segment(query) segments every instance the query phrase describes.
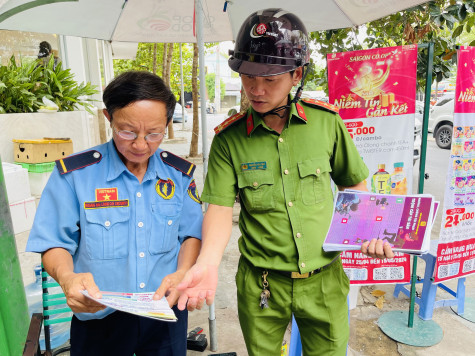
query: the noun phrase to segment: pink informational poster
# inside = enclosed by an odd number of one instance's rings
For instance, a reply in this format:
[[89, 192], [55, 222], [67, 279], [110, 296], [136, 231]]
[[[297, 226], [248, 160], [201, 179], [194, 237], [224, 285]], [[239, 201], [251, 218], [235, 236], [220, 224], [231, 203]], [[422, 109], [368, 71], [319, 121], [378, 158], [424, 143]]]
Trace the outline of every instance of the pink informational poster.
[[[338, 53], [327, 54], [329, 93], [329, 103], [340, 108], [340, 114], [359, 152], [369, 169], [370, 174], [366, 181], [367, 188], [371, 192], [379, 194], [393, 194], [406, 195], [412, 193], [412, 174], [414, 154], [415, 103], [417, 80], [417, 45], [411, 45]], [[347, 273], [352, 283], [362, 284], [408, 282], [410, 278], [410, 258], [407, 256], [392, 262], [404, 270], [404, 281], [389, 274], [387, 280], [377, 281], [368, 274], [366, 279], [358, 279], [352, 274]], [[366, 260], [366, 257], [356, 255], [359, 258], [349, 258], [353, 263], [344, 264], [345, 269], [362, 268], [360, 262]], [[366, 265], [371, 265], [369, 261]]]
[[453, 124], [453, 137], [445, 189], [444, 204], [442, 223], [437, 254], [437, 260], [434, 281], [438, 282], [463, 276], [474, 273], [475, 269], [475, 165], [475, 59], [475, 47], [466, 46], [458, 49], [458, 65], [455, 98], [455, 106]]

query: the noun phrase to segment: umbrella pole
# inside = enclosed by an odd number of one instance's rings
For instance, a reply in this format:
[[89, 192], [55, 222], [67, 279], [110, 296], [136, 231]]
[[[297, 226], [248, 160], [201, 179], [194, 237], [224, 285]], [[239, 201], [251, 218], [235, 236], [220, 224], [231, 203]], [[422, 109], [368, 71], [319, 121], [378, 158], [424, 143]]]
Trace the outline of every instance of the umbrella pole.
[[[203, 166], [203, 177], [206, 179], [208, 159], [207, 131], [206, 110], [206, 96], [204, 51], [203, 28], [203, 9], [201, 0], [196, 0], [195, 4], [197, 39], [199, 58], [199, 70], [200, 92], [201, 115], [202, 131], [202, 144]], [[209, 323], [210, 345], [210, 350], [214, 352], [217, 350], [216, 324], [215, 313], [215, 306], [213, 302], [209, 309]], [[205, 207], [207, 209], [207, 203]]]
[[[410, 308], [408, 313], [403, 311], [394, 311], [383, 314], [378, 320], [378, 325], [385, 334], [395, 341], [414, 346], [432, 346], [440, 342], [443, 336], [442, 330], [438, 324], [432, 320], [425, 321], [418, 318], [414, 319], [415, 298], [417, 274], [417, 263], [418, 259], [415, 255], [413, 258], [413, 267], [411, 279], [410, 302]], [[427, 141], [428, 124], [433, 66], [434, 43], [420, 44], [418, 48], [428, 48], [424, 111], [421, 150], [419, 170], [419, 178], [418, 193], [422, 194], [424, 190], [425, 168]]]

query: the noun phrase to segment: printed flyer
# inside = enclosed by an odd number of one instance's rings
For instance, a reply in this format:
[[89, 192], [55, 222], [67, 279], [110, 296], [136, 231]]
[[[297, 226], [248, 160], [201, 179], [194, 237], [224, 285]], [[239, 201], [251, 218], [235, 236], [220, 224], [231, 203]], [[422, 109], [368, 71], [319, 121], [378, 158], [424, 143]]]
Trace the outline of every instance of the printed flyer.
[[458, 49], [458, 65], [455, 98], [455, 104], [451, 153], [446, 182], [442, 223], [437, 254], [436, 269], [434, 279], [436, 283], [474, 273], [475, 269], [475, 236], [474, 232], [475, 204], [475, 88], [475, 47], [466, 46]]
[[429, 251], [430, 243], [430, 233], [432, 225], [434, 206], [434, 198], [430, 195], [411, 195], [405, 196], [377, 194], [357, 191], [339, 191], [336, 196], [332, 221], [323, 246], [324, 251], [360, 250], [363, 243], [375, 238], [388, 242], [394, 251], [420, 255]]
[[174, 311], [169, 307], [168, 302], [165, 297], [159, 300], [153, 300], [154, 293], [135, 293], [113, 292], [101, 291], [102, 298], [95, 298], [89, 295], [88, 291], [84, 290], [82, 292], [86, 297], [90, 298], [99, 303], [117, 310], [141, 316], [164, 321], [173, 322], [177, 321]]
[[[327, 54], [329, 93], [329, 102], [340, 108], [340, 114], [362, 157], [371, 172], [366, 182], [368, 190], [374, 193], [406, 195], [412, 193], [412, 176], [414, 149], [415, 103], [417, 76], [417, 45], [412, 45], [339, 53]], [[392, 282], [410, 282], [410, 259], [407, 255], [404, 259], [398, 259], [392, 262], [394, 268], [399, 268], [403, 270], [404, 279], [394, 278]], [[372, 259], [360, 254], [348, 251], [343, 254], [350, 255], [347, 261], [369, 262], [367, 263], [344, 264], [344, 269], [363, 269], [362, 264], [369, 266]], [[363, 284], [380, 283], [376, 281], [358, 279], [351, 273], [350, 279], [352, 284]]]

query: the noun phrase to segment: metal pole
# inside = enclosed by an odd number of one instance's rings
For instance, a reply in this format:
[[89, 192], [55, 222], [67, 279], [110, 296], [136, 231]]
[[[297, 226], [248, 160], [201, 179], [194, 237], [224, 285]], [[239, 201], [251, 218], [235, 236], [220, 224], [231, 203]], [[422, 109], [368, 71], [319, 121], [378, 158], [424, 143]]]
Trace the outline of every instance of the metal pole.
[[[424, 190], [425, 169], [427, 145], [428, 127], [430, 103], [432, 76], [433, 67], [434, 43], [429, 43], [426, 45], [421, 45], [418, 47], [428, 48], [427, 59], [426, 84], [425, 89], [424, 107], [423, 124], [422, 135], [421, 150], [419, 166], [419, 177], [418, 194], [423, 194]], [[410, 303], [410, 307], [408, 317], [408, 327], [412, 329], [414, 320], [415, 294], [416, 288], [415, 288], [417, 276], [417, 264], [418, 260], [417, 256], [413, 256], [413, 266], [411, 280]]]
[[0, 327], [0, 355], [4, 356], [16, 356], [22, 354], [29, 326], [29, 322], [28, 309], [20, 266], [13, 229], [2, 166], [0, 164]]
[[[205, 65], [204, 58], [203, 22], [204, 13], [203, 10], [201, 0], [197, 0], [195, 3], [197, 34], [197, 40], [199, 55], [199, 70], [200, 92], [201, 115], [202, 131], [202, 144], [203, 166], [203, 177], [206, 178], [209, 152], [208, 153], [207, 136], [206, 107]], [[215, 308], [214, 303], [209, 308], [209, 322], [210, 344], [210, 350], [214, 352], [217, 350], [216, 322], [215, 317]]]
[[216, 61], [215, 82], [215, 102], [214, 100], [216, 112], [217, 111], [219, 113], [221, 109], [221, 99], [220, 97], [221, 93], [220, 82], [221, 78], [220, 71], [220, 44], [218, 43], [216, 47]]
[[182, 49], [182, 43], [179, 44], [180, 56], [180, 65], [181, 85], [181, 96], [182, 116], [182, 130], [185, 130], [185, 113], [184, 94], [184, 89], [183, 72], [183, 68]]
[[197, 23], [197, 41], [199, 53], [199, 71], [200, 93], [201, 117], [202, 129], [203, 173], [205, 179], [207, 172], [208, 156], [209, 154], [207, 144], [207, 133], [206, 110], [206, 92], [205, 71], [204, 50], [203, 27], [203, 20], [204, 14], [201, 0], [197, 0], [195, 3], [195, 7]]

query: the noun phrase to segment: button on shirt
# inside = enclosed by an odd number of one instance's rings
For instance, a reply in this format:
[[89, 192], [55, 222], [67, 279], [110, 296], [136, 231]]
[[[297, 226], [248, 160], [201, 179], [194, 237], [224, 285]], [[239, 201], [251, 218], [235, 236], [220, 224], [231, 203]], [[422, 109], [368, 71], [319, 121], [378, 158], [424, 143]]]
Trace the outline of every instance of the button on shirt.
[[[30, 234], [26, 251], [43, 252], [51, 248], [58, 247], [66, 249], [73, 256], [74, 272], [91, 272], [100, 290], [127, 292], [154, 292], [159, 286], [164, 276], [176, 271], [178, 253], [185, 237], [201, 238], [202, 213], [201, 205], [192, 199], [187, 191], [192, 179], [181, 172], [163, 162], [159, 157], [160, 149], [150, 158], [147, 170], [141, 184], [135, 176], [129, 172], [119, 157], [112, 141], [94, 148], [102, 154], [102, 159], [99, 163], [61, 175], [55, 168], [44, 190], [37, 210], [33, 227]], [[165, 181], [170, 179], [175, 186], [174, 192], [170, 199], [165, 199], [157, 193], [156, 184], [161, 179]], [[86, 202], [93, 202], [107, 199], [124, 201], [121, 206], [102, 208], [86, 208]], [[80, 320], [102, 318], [114, 311], [108, 308], [93, 314], [87, 313], [75, 314]], [[107, 188], [107, 197], [98, 197], [97, 193]]]
[[291, 105], [290, 118], [280, 135], [275, 131], [266, 126], [261, 116], [251, 108], [243, 118], [215, 136], [210, 151], [207, 177], [201, 200], [211, 204], [232, 207], [238, 192], [241, 204], [239, 224], [242, 235], [239, 241], [240, 253], [256, 267], [306, 273], [329, 263], [337, 253], [325, 253], [321, 248], [331, 220], [333, 205], [333, 194], [331, 186], [331, 178], [339, 186], [351, 186], [362, 182], [368, 175], [368, 171], [359, 154], [340, 117], [336, 114], [298, 102], [303, 108], [305, 117], [299, 115], [295, 104]]

